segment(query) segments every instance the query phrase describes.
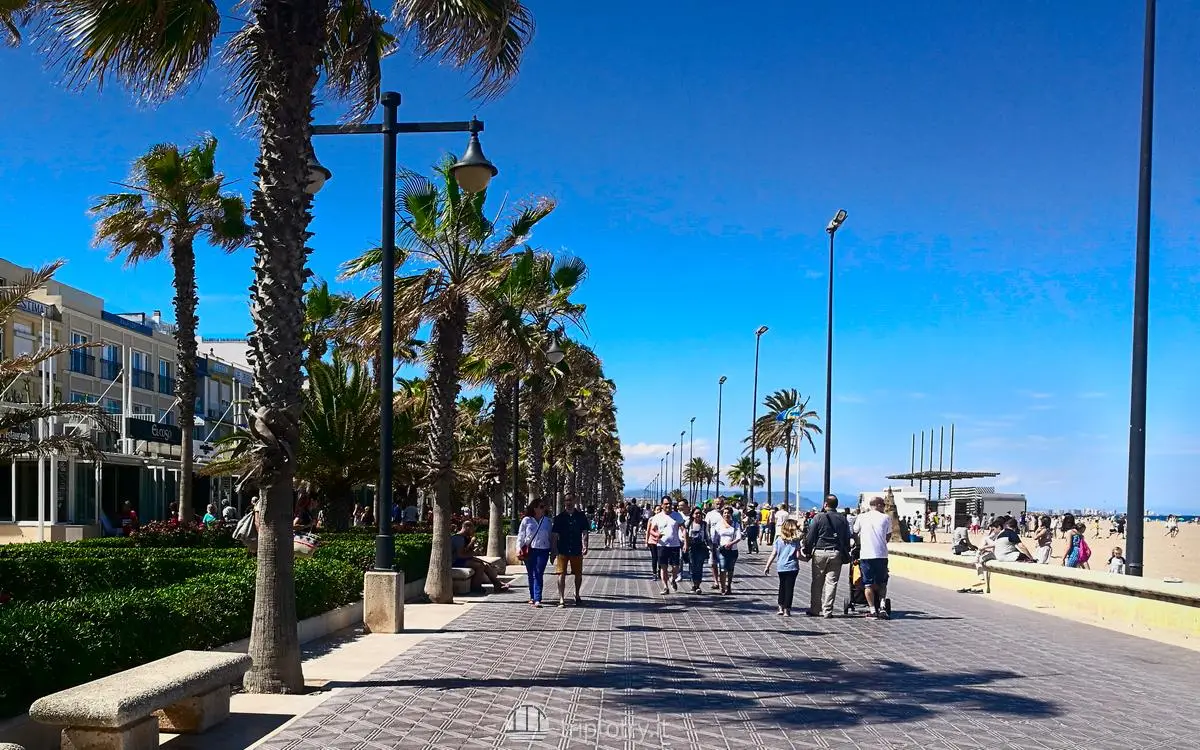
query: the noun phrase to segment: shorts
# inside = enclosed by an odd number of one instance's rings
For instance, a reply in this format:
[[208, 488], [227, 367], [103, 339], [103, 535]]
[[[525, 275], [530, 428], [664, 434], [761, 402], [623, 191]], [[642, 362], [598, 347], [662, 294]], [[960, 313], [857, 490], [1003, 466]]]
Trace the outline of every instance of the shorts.
[[556, 557], [555, 564], [555, 572], [561, 576], [567, 573], [568, 562], [570, 564], [571, 572], [573, 576], [581, 576], [583, 571], [583, 555], [573, 556], [569, 556], [560, 554]]
[[664, 567], [679, 567], [681, 563], [681, 548], [658, 545], [658, 562], [660, 569]]
[[860, 570], [862, 577], [863, 585], [883, 587], [887, 585], [889, 576], [888, 569], [888, 558], [860, 559]]

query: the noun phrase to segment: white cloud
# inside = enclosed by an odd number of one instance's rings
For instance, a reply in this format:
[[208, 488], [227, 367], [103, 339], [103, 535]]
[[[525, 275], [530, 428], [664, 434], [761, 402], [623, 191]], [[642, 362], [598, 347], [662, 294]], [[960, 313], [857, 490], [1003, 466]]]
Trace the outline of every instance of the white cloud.
[[1053, 393], [1041, 392], [1024, 390], [1019, 392], [1021, 395], [1032, 399], [1041, 400], [1053, 398], [1054, 394]]
[[664, 456], [671, 450], [671, 444], [653, 444], [642, 442], [630, 445], [622, 444], [622, 451], [623, 457], [627, 460], [638, 458], [643, 458], [652, 457], [656, 458]]
[[999, 489], [999, 488], [1010, 487], [1018, 485], [1021, 480], [1021, 477], [1016, 475], [1011, 475], [1009, 476], [1003, 476], [993, 480], [993, 486]]

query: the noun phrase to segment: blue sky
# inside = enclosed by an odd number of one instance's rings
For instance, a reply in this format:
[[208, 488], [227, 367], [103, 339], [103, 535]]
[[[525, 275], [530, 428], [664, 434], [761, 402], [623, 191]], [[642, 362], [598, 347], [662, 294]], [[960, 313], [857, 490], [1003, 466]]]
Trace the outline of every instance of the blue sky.
[[[580, 297], [589, 304], [589, 338], [616, 382], [629, 488], [637, 491], [657, 473], [658, 459], [695, 415], [697, 452], [710, 458], [716, 435], [716, 378], [726, 375], [723, 459], [749, 427], [755, 328], [764, 323], [760, 393], [791, 386], [821, 405], [824, 397], [825, 223], [839, 206], [850, 213], [838, 240], [833, 485], [843, 492], [880, 488], [885, 474], [906, 470], [912, 432], [957, 424], [956, 466], [1001, 471], [997, 485], [1027, 494], [1035, 506], [1120, 506], [1125, 490], [1142, 19], [1137, 2], [1054, 3], [1012, 0], [1004, 3], [762, 3], [740, 15], [717, 3], [611, 3], [600, 6], [531, 2], [540, 26], [518, 84], [500, 101], [481, 105], [467, 99], [465, 77], [402, 53], [386, 63], [386, 86], [403, 92], [405, 119], [464, 119], [475, 112], [487, 123], [484, 148], [501, 169], [492, 196], [554, 195], [562, 205], [534, 236], [538, 245], [582, 256], [592, 273]], [[0, 255], [27, 264], [66, 256], [62, 279], [104, 296], [112, 309], [170, 308], [169, 270], [164, 262], [126, 271], [89, 247], [88, 197], [105, 191], [151, 143], [215, 132], [224, 170], [247, 190], [255, 143], [238, 129], [218, 70], [185, 97], [154, 110], [136, 108], [120, 91], [65, 93], [29, 50], [1, 50]], [[1197, 299], [1200, 150], [1194, 131], [1200, 116], [1200, 16], [1190, 4], [1160, 7], [1155, 151], [1149, 419], [1148, 504], [1153, 510], [1200, 510], [1192, 495], [1200, 459]], [[322, 276], [378, 238], [379, 144], [363, 137], [318, 140], [319, 158], [335, 175], [317, 199], [311, 265]], [[204, 254], [199, 268], [202, 329], [208, 335], [244, 334], [250, 254]], [[398, 154], [405, 165], [421, 170], [465, 143], [457, 134], [402, 137]], [[819, 452], [804, 457], [802, 485], [809, 495], [819, 483]]]

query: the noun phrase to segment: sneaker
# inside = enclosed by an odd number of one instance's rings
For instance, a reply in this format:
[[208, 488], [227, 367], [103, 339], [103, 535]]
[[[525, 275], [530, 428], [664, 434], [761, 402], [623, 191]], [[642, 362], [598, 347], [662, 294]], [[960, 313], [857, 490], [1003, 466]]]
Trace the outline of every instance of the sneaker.
[[792, 616], [790, 610], [785, 610], [783, 614], [784, 617], [789, 618]]
[[538, 608], [542, 608], [543, 606], [541, 602], [535, 602], [532, 607]]
[[721, 586], [718, 584], [714, 583], [713, 585], [712, 583], [711, 589], [716, 590], [720, 590]]
[[565, 600], [560, 599], [558, 603], [558, 608], [565, 608], [566, 604]]
[[781, 609], [774, 613], [778, 616], [782, 616], [784, 615], [784, 611]]
[[678, 591], [678, 577], [676, 577], [671, 580], [671, 586], [673, 590]]
[[878, 620], [878, 616], [873, 612], [869, 612], [864, 615], [864, 619], [871, 620]]
[[821, 616], [826, 619], [832, 619], [835, 615], [831, 612], [826, 612]]
[[662, 595], [667, 595], [671, 592], [669, 588], [665, 588], [659, 593]]
[[878, 619], [886, 620], [890, 620], [890, 615], [886, 610], [881, 610], [875, 614]]

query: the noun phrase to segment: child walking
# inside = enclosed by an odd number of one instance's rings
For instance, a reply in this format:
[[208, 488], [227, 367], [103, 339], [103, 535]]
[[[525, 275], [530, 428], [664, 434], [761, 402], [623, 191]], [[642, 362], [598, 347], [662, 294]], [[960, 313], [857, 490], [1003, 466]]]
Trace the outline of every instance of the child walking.
[[796, 521], [788, 518], [781, 526], [773, 544], [772, 551], [764, 568], [764, 574], [769, 572], [772, 562], [775, 563], [779, 580], [777, 616], [791, 617], [791, 613], [795, 584], [798, 574], [801, 555], [801, 542]]

